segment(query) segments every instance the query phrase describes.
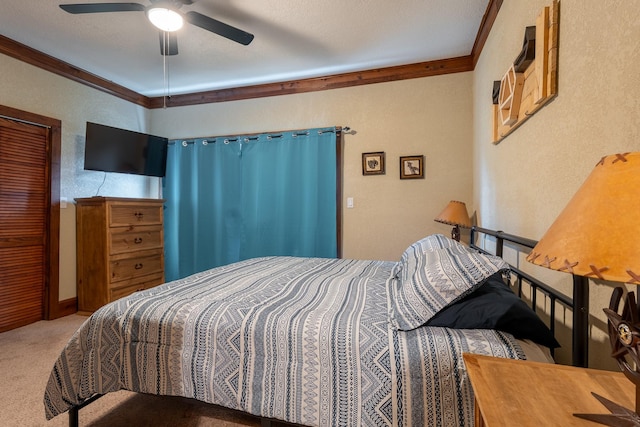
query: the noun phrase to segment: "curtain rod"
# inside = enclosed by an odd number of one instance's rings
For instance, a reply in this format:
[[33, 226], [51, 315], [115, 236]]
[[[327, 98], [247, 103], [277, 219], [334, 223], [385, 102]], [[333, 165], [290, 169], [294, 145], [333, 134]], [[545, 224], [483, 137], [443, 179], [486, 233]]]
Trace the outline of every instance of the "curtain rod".
[[[182, 144], [186, 146], [187, 144], [194, 143], [194, 140], [199, 139], [215, 140], [219, 138], [224, 138], [226, 142], [230, 141], [233, 142], [237, 141], [240, 137], [247, 139], [257, 139], [254, 137], [261, 135], [269, 135], [276, 138], [281, 136], [285, 133], [296, 133], [301, 134], [309, 131], [307, 130], [295, 129], [297, 130], [291, 130], [271, 132], [263, 132], [242, 134], [230, 135], [224, 135], [203, 137], [181, 138], [174, 138], [169, 141], [169, 144], [173, 144], [178, 140], [182, 141]], [[335, 134], [343, 133], [352, 133], [350, 126], [334, 126]], [[326, 128], [331, 128], [330, 126]]]

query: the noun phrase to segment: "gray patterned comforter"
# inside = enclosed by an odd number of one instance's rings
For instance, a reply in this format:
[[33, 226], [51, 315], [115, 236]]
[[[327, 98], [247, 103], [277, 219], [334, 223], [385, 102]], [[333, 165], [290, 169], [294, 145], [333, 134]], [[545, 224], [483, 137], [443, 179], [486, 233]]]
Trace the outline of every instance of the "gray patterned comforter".
[[74, 335], [53, 367], [43, 399], [48, 420], [95, 395], [123, 389], [153, 394], [185, 396], [271, 418], [312, 426], [473, 425], [473, 395], [460, 354], [467, 352], [522, 359], [521, 349], [510, 335], [490, 330], [457, 330], [424, 326], [411, 331], [397, 331], [390, 326], [388, 287], [395, 286], [394, 262], [284, 257], [264, 257], [216, 268], [121, 299], [96, 311]]

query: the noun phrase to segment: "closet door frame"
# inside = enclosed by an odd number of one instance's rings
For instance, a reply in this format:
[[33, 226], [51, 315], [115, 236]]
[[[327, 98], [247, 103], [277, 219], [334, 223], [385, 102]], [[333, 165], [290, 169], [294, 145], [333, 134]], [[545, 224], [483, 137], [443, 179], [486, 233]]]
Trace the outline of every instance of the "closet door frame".
[[75, 304], [59, 303], [59, 259], [60, 237], [60, 176], [61, 154], [61, 121], [56, 119], [16, 109], [11, 107], [0, 105], [0, 117], [11, 120], [24, 122], [34, 125], [49, 128], [49, 139], [47, 143], [47, 154], [46, 171], [47, 181], [45, 185], [49, 191], [47, 224], [45, 226], [47, 237], [45, 245], [45, 268], [44, 287], [43, 316], [44, 320], [50, 320], [71, 314], [77, 311]]

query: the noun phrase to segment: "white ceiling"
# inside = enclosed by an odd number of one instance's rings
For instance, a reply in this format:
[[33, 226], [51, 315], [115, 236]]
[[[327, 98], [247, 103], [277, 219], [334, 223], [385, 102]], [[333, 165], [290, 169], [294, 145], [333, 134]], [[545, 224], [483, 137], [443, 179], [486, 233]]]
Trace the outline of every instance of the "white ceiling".
[[[181, 11], [193, 10], [253, 34], [255, 38], [250, 45], [244, 46], [189, 24], [178, 31], [179, 55], [167, 57], [170, 94], [187, 93], [309, 78], [470, 55], [488, 0], [320, 0], [312, 1], [290, 0], [195, 0], [193, 4], [182, 6]], [[166, 90], [157, 30], [148, 21], [143, 12], [122, 12], [72, 15], [59, 8], [58, 4], [116, 2], [105, 0], [0, 0], [0, 34], [94, 74], [147, 96], [163, 96]], [[151, 0], [138, 0], [146, 7]]]

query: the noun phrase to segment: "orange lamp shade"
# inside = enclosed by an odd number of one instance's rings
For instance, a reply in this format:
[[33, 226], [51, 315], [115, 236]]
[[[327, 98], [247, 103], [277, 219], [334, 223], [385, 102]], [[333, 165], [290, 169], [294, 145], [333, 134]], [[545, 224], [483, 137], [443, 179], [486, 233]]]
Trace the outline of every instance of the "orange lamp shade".
[[471, 222], [464, 202], [451, 200], [444, 209], [434, 220], [435, 221], [450, 225], [463, 227], [464, 228], [471, 228]]
[[604, 156], [596, 165], [593, 171], [528, 256], [528, 261], [551, 269], [598, 279], [629, 283], [640, 284], [640, 152]]

